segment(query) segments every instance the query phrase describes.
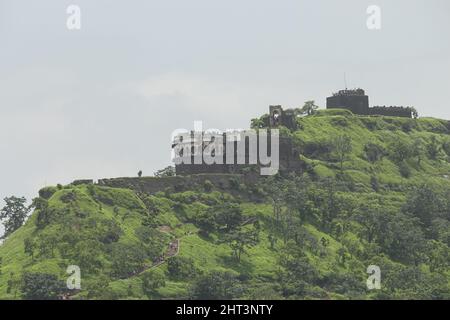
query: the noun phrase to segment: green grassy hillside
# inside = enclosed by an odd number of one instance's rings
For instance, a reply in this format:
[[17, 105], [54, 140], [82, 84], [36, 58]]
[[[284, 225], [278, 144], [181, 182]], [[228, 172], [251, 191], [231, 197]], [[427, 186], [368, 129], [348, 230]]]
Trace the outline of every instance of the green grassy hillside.
[[[433, 119], [408, 119], [384, 117], [357, 117], [344, 110], [324, 111], [298, 120], [299, 129], [293, 133], [283, 127], [283, 134], [291, 135], [301, 150], [306, 169], [304, 175], [282, 175], [262, 179], [256, 184], [237, 184], [233, 193], [218, 191], [207, 182], [194, 191], [172, 192], [165, 190], [152, 195], [142, 194], [129, 189], [104, 187], [96, 185], [72, 185], [46, 188], [41, 191], [34, 212], [24, 225], [8, 237], [0, 247], [0, 299], [53, 298], [66, 294], [73, 299], [146, 299], [208, 298], [269, 299], [450, 299], [450, 125], [448, 121]], [[81, 290], [64, 290], [68, 265], [78, 265], [81, 271]], [[369, 265], [379, 266], [381, 271], [381, 290], [368, 290], [366, 283]], [[252, 201], [245, 195], [252, 192]]]
[[[367, 117], [353, 116], [348, 110], [324, 110], [315, 116], [299, 119], [300, 130], [292, 133], [302, 147], [306, 161], [316, 167], [315, 171], [319, 176], [335, 176], [338, 165], [329, 158], [327, 152], [321, 152], [334, 137], [345, 135], [351, 138], [353, 149], [344, 163], [345, 174], [350, 176], [353, 182], [369, 185], [371, 177], [376, 177], [381, 184], [402, 189], [428, 181], [439, 184], [448, 184], [450, 169], [449, 155], [450, 151], [450, 121], [428, 118], [414, 119], [391, 117]], [[374, 153], [374, 149], [380, 149], [381, 158], [371, 162], [370, 155]], [[400, 162], [398, 152], [403, 152], [405, 156]], [[367, 146], [373, 147], [367, 152]]]

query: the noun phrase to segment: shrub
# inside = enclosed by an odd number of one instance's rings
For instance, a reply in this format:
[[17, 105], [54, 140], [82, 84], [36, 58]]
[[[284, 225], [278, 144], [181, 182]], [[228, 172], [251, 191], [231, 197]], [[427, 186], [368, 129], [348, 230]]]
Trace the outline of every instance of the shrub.
[[240, 180], [238, 178], [234, 177], [233, 177], [229, 179], [230, 187], [233, 190], [239, 191], [240, 189], [241, 183], [240, 185]]
[[337, 108], [335, 109], [325, 109], [317, 110], [317, 113], [316, 111], [315, 116], [345, 116], [350, 117], [354, 115], [350, 110], [346, 109]]
[[193, 259], [179, 256], [176, 256], [169, 259], [168, 262], [167, 269], [170, 277], [177, 279], [186, 279], [192, 277], [196, 274], [196, 268]]
[[57, 299], [58, 295], [63, 292], [63, 281], [58, 280], [56, 276], [52, 274], [38, 273], [25, 273], [23, 276], [23, 280], [22, 291], [25, 299], [34, 300], [50, 300]]
[[117, 242], [123, 233], [122, 229], [121, 228], [117, 223], [112, 220], [106, 220], [101, 223], [101, 225], [97, 228], [99, 228], [101, 233], [100, 237], [100, 241], [105, 244], [109, 244], [115, 242]]
[[163, 235], [160, 231], [144, 226], [143, 226], [136, 229], [135, 232], [136, 237], [140, 240], [142, 244], [145, 249], [147, 255], [150, 259], [154, 260], [161, 255], [164, 250], [165, 246]]
[[39, 190], [39, 197], [47, 200], [51, 198], [53, 195], [53, 194], [57, 192], [58, 188], [54, 187], [46, 187]]
[[382, 122], [379, 118], [375, 117], [365, 117], [360, 119], [360, 121], [364, 124], [366, 128], [372, 131], [376, 130], [380, 130], [383, 128], [382, 123]]
[[176, 175], [176, 172], [174, 167], [173, 166], [169, 166], [165, 168], [157, 171], [154, 174], [155, 177], [172, 177]]
[[209, 211], [198, 211], [200, 212], [196, 213], [193, 219], [194, 224], [198, 226], [201, 230], [204, 235], [206, 235], [211, 232], [213, 232], [216, 228], [217, 227], [215, 217], [216, 216]]
[[408, 121], [403, 122], [401, 126], [403, 132], [408, 133], [410, 132], [417, 127], [417, 123], [415, 121], [411, 120], [406, 120]]
[[120, 243], [113, 243], [112, 248], [111, 259], [113, 263], [113, 270], [114, 275], [120, 278], [128, 277], [142, 270], [146, 256], [145, 249], [141, 246], [136, 244], [136, 245]]
[[450, 156], [450, 139], [449, 139], [445, 141], [442, 146], [443, 151], [449, 156]]
[[411, 175], [411, 170], [409, 166], [408, 166], [406, 162], [402, 162], [399, 166], [399, 171], [403, 178], [409, 178]]
[[380, 189], [379, 183], [377, 178], [375, 176], [371, 176], [370, 182], [371, 184], [372, 189], [376, 192], [378, 192]]
[[337, 117], [331, 119], [331, 124], [337, 126], [343, 127], [347, 127], [349, 123], [347, 119], [346, 118], [341, 116], [337, 116]]
[[438, 139], [434, 136], [432, 136], [431, 142], [426, 146], [428, 153], [431, 159], [436, 160], [439, 154], [442, 147]]
[[222, 272], [214, 271], [199, 278], [194, 282], [190, 289], [190, 294], [193, 299], [207, 300], [234, 299], [238, 299], [242, 294], [244, 290], [240, 282], [235, 275], [230, 272]]
[[143, 275], [142, 284], [142, 288], [144, 293], [148, 296], [149, 296], [155, 293], [158, 288], [166, 286], [165, 285], [165, 278], [163, 274], [159, 272], [153, 271], [149, 271], [151, 272], [148, 272]]
[[385, 149], [381, 146], [375, 143], [370, 142], [365, 145], [364, 150], [366, 159], [370, 162], [374, 163], [374, 162], [382, 160], [382, 159], [386, 154], [386, 153]]
[[68, 203], [74, 202], [76, 199], [76, 194], [73, 190], [62, 195], [60, 199], [62, 202], [67, 204]]
[[207, 192], [211, 192], [214, 187], [213, 183], [209, 180], [205, 180], [204, 183], [204, 190]]
[[412, 156], [412, 150], [413, 150], [412, 146], [408, 143], [404, 141], [400, 140], [395, 140], [389, 144], [389, 153], [392, 160], [398, 163], [400, 163], [408, 159]]
[[330, 154], [333, 150], [333, 146], [331, 142], [327, 140], [321, 140], [317, 141], [314, 141], [308, 142], [304, 145], [304, 149], [303, 152], [306, 157], [316, 159], [328, 159]]

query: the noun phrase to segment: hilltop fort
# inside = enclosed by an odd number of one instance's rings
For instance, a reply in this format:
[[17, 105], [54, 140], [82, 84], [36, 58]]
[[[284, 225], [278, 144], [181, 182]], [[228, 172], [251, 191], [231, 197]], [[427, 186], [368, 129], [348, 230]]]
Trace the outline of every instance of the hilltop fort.
[[[172, 147], [174, 154], [175, 174], [179, 177], [196, 175], [205, 179], [209, 176], [213, 180], [221, 181], [219, 185], [225, 185], [221, 179], [222, 175], [229, 175], [238, 176], [244, 173], [247, 178], [255, 175], [259, 175], [260, 169], [265, 166], [259, 162], [261, 154], [261, 139], [268, 140], [262, 144], [268, 149], [264, 151], [270, 159], [273, 155], [270, 135], [271, 129], [285, 128], [292, 132], [299, 130], [299, 117], [307, 113], [299, 109], [283, 109], [281, 105], [270, 105], [268, 113], [252, 122], [252, 130], [229, 132], [213, 136], [210, 133], [191, 131], [184, 135], [175, 136], [172, 142]], [[387, 116], [407, 118], [417, 118], [417, 111], [412, 107], [390, 106], [392, 107], [379, 106], [369, 107], [369, 98], [361, 88], [341, 90], [326, 99], [326, 109], [346, 109], [356, 115], [367, 116]], [[302, 152], [301, 147], [295, 143], [291, 135], [280, 134], [277, 141], [279, 171], [283, 173], [290, 172], [303, 172], [307, 166], [300, 156]], [[208, 163], [202, 153], [214, 144], [216, 145], [209, 158], [214, 159], [213, 163]], [[269, 135], [252, 137], [249, 132], [261, 129], [268, 129]], [[116, 181], [121, 185], [126, 182], [115, 179], [102, 179], [99, 184], [109, 185]], [[150, 189], [159, 188], [159, 181], [147, 181]], [[126, 183], [132, 185], [142, 180], [129, 178]], [[92, 183], [92, 181], [79, 180], [74, 183]], [[168, 179], [168, 186], [174, 184], [176, 180]], [[255, 154], [258, 161], [250, 154]]]
[[357, 89], [345, 89], [332, 94], [332, 96], [328, 97], [326, 103], [328, 109], [341, 108], [349, 110], [358, 115], [380, 115], [385, 116], [406, 117], [408, 118], [417, 117], [417, 113], [415, 109], [411, 107], [395, 106], [385, 107], [387, 106], [379, 106], [369, 107], [369, 98], [363, 89], [359, 88]]
[[[210, 133], [192, 131], [186, 135], [179, 135], [174, 138], [173, 144], [175, 169], [177, 175], [184, 175], [208, 173], [222, 174], [245, 173], [256, 172], [268, 167], [267, 161], [262, 161], [262, 156], [266, 154], [271, 166], [275, 160], [280, 171], [302, 171], [303, 163], [300, 159], [300, 151], [295, 147], [291, 137], [283, 136], [277, 136], [276, 145], [272, 138], [272, 129], [277, 128], [281, 125], [294, 130], [296, 126], [296, 117], [294, 113], [285, 111], [279, 106], [270, 106], [269, 110], [270, 114], [264, 127], [269, 129], [268, 134], [261, 135], [255, 130], [248, 130], [229, 132], [211, 136]], [[208, 158], [201, 155], [206, 150], [210, 149], [213, 144], [212, 158], [214, 158], [214, 162], [208, 162]]]
[[[239, 173], [252, 171], [261, 166], [251, 161], [249, 155], [255, 147], [259, 152], [259, 138], [255, 142], [258, 146], [252, 145], [252, 141], [245, 131], [233, 133], [233, 138], [230, 145], [230, 138], [224, 134], [214, 155], [215, 163], [206, 163], [203, 158], [196, 156], [216, 142], [206, 134], [192, 131], [188, 137], [176, 137], [172, 145], [175, 152], [174, 161], [177, 175], [185, 175], [207, 173]], [[326, 99], [327, 109], [341, 108], [349, 110], [356, 115], [373, 116], [389, 116], [411, 118], [417, 118], [417, 112], [413, 107], [390, 106], [379, 106], [369, 107], [369, 98], [363, 89], [341, 90]], [[298, 109], [283, 109], [281, 105], [270, 105], [269, 114], [264, 117], [260, 128], [277, 128], [282, 126], [292, 131], [297, 130], [298, 123], [297, 118], [299, 114]], [[291, 137], [287, 136], [279, 136], [279, 161], [280, 171], [291, 172], [302, 171], [304, 164], [300, 159], [300, 151], [295, 145]], [[245, 150], [245, 158], [238, 154], [239, 150]], [[268, 141], [267, 146], [270, 153], [270, 141]]]

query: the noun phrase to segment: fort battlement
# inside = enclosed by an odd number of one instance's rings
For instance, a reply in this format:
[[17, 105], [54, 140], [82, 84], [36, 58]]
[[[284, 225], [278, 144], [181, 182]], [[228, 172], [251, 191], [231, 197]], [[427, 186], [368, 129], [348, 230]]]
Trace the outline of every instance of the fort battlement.
[[414, 115], [414, 109], [410, 107], [396, 106], [388, 106], [390, 107], [382, 106], [375, 106], [371, 108], [369, 108], [369, 110], [371, 115], [377, 115], [392, 116], [403, 117], [412, 118]]
[[[138, 193], [149, 194], [155, 194], [161, 192], [175, 193], [179, 192], [192, 191], [206, 192], [213, 191], [226, 192], [243, 199], [247, 199], [253, 201], [260, 201], [262, 196], [257, 189], [257, 182], [263, 178], [259, 175], [249, 174], [220, 174], [209, 173], [205, 174], [198, 174], [167, 177], [128, 177], [120, 178], [100, 179], [97, 184], [100, 186], [130, 189]], [[242, 185], [246, 185], [244, 189], [241, 188]]]
[[359, 89], [349, 89], [341, 90], [327, 98], [327, 109], [341, 108], [349, 110], [358, 115], [378, 115], [383, 116], [406, 117], [408, 118], [417, 117], [417, 113], [413, 107], [393, 106], [388, 107], [384, 106], [379, 106], [369, 107], [369, 98], [363, 89], [357, 88]]
[[180, 192], [190, 190], [194, 190], [204, 186], [205, 182], [207, 181], [211, 182], [214, 187], [220, 190], [227, 190], [231, 189], [231, 184], [233, 180], [241, 182], [242, 178], [242, 175], [224, 174], [196, 174], [191, 176], [158, 177], [128, 177], [118, 178], [102, 179], [98, 180], [98, 185], [119, 188], [125, 188], [148, 194], [152, 194], [163, 191]]

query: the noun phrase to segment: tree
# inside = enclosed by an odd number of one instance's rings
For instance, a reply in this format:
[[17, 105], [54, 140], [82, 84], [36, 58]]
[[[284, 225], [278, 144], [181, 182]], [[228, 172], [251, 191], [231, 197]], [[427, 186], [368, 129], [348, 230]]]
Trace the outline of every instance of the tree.
[[432, 239], [435, 239], [440, 241], [444, 243], [448, 246], [450, 247], [450, 219], [441, 218], [437, 218], [432, 221], [432, 223], [430, 229], [430, 234]]
[[448, 156], [450, 157], [450, 139], [447, 139], [442, 145], [442, 149], [447, 155]]
[[172, 177], [176, 175], [176, 172], [174, 167], [173, 166], [169, 166], [167, 167], [162, 169], [155, 172], [154, 175], [156, 177]]
[[311, 208], [311, 203], [308, 197], [308, 193], [311, 183], [307, 175], [300, 175], [290, 174], [288, 179], [280, 179], [279, 177], [271, 178], [270, 179], [267, 184], [267, 193], [272, 203], [275, 222], [281, 227], [283, 223], [286, 227], [289, 225], [293, 226], [293, 223], [296, 217], [301, 222], [306, 215], [310, 214]]
[[142, 246], [122, 243], [114, 243], [112, 247], [112, 254], [111, 259], [113, 263], [112, 265], [114, 272], [115, 276], [122, 278], [128, 277], [137, 273], [143, 269], [144, 265], [145, 258], [147, 257], [144, 249]]
[[284, 188], [283, 183], [278, 180], [277, 177], [272, 177], [272, 176], [268, 178], [268, 182], [265, 186], [267, 190], [268, 197], [270, 198], [272, 204], [274, 217], [277, 222], [280, 220], [283, 203], [284, 194]]
[[6, 205], [1, 209], [0, 214], [0, 220], [4, 220], [3, 223], [5, 230], [5, 232], [2, 238], [6, 238], [7, 237], [23, 225], [30, 210], [30, 207], [25, 206], [26, 200], [24, 197], [19, 198], [14, 196], [4, 198]]
[[170, 276], [176, 279], [186, 279], [190, 278], [194, 276], [196, 272], [196, 268], [194, 264], [194, 260], [190, 258], [178, 256], [176, 256], [169, 259], [167, 265], [167, 270]]
[[83, 240], [85, 241], [77, 240], [73, 247], [73, 252], [72, 257], [76, 259], [77, 263], [80, 267], [80, 268], [86, 272], [96, 272], [102, 269], [104, 261], [102, 257], [103, 244], [97, 240], [89, 239]]
[[277, 243], [277, 239], [274, 235], [270, 234], [269, 233], [268, 238], [270, 244], [270, 248], [273, 250], [275, 247], [276, 241]]
[[408, 143], [399, 139], [390, 143], [388, 148], [391, 157], [396, 163], [400, 163], [408, 159], [412, 156], [412, 150], [413, 150], [412, 146]]
[[31, 208], [35, 208], [37, 210], [46, 210], [48, 207], [48, 200], [45, 199], [40, 197], [37, 197], [32, 200]]
[[194, 222], [201, 230], [202, 234], [207, 236], [210, 232], [212, 232], [217, 229], [216, 219], [215, 215], [209, 210], [199, 210], [199, 211], [194, 217]]
[[266, 125], [265, 121], [261, 118], [253, 118], [252, 120], [251, 118], [251, 123], [250, 127], [253, 129], [260, 129], [265, 127]]
[[316, 199], [316, 201], [320, 199], [322, 203], [316, 203], [316, 207], [320, 209], [318, 214], [321, 220], [323, 227], [329, 229], [334, 218], [338, 216], [340, 212], [342, 207], [347, 204], [342, 199], [338, 197], [336, 183], [333, 179], [329, 178], [325, 178], [321, 184], [321, 190], [317, 192], [319, 195]]
[[350, 272], [344, 271], [334, 271], [325, 276], [322, 281], [323, 285], [326, 289], [328, 291], [336, 292], [344, 295], [352, 299], [363, 299], [366, 288], [365, 284], [363, 280], [357, 273], [355, 274]]
[[138, 177], [142, 177], [143, 172], [141, 171], [143, 170], [139, 170], [138, 173]]
[[142, 284], [142, 288], [144, 293], [148, 296], [155, 294], [156, 290], [161, 287], [164, 287], [166, 284], [164, 275], [159, 272], [153, 271], [149, 271], [151, 272], [147, 272], [143, 275]]
[[37, 197], [32, 200], [32, 203], [30, 207], [35, 209], [38, 210], [36, 222], [36, 226], [40, 229], [44, 228], [50, 221], [51, 212], [49, 208], [48, 200], [45, 199], [41, 197]]
[[135, 234], [140, 241], [144, 248], [145, 248], [146, 254], [151, 260], [155, 260], [159, 256], [162, 254], [166, 246], [162, 240], [162, 233], [155, 229], [143, 226], [141, 226], [135, 230]]
[[97, 226], [97, 237], [99, 241], [105, 244], [108, 244], [119, 241], [120, 237], [122, 236], [123, 232], [120, 226], [113, 220], [110, 220], [106, 219], [104, 220], [100, 220]]
[[448, 246], [441, 242], [434, 240], [430, 240], [427, 245], [427, 256], [429, 261], [430, 271], [433, 272], [437, 270], [446, 272], [445, 271], [448, 267], [450, 259], [450, 250]]
[[63, 287], [64, 283], [58, 279], [55, 275], [51, 274], [39, 273], [25, 273], [23, 276], [23, 280], [22, 291], [25, 299], [34, 300], [50, 300], [57, 299], [58, 295], [63, 292]]
[[315, 105], [315, 101], [311, 100], [305, 102], [303, 107], [301, 109], [302, 113], [309, 115], [313, 115], [318, 108], [318, 107], [319, 106]]
[[417, 109], [413, 107], [410, 107], [412, 114], [413, 118], [416, 119], [420, 116], [419, 115]]
[[258, 242], [258, 238], [255, 235], [256, 230], [248, 230], [244, 231], [240, 230], [225, 235], [224, 240], [230, 247], [233, 253], [233, 257], [239, 262], [241, 261], [241, 256], [246, 253], [248, 248], [255, 246]]
[[407, 213], [414, 217], [418, 217], [425, 228], [430, 227], [433, 220], [444, 214], [443, 212], [446, 206], [446, 199], [427, 185], [422, 185], [417, 188], [408, 194], [406, 203], [403, 207], [403, 212]]
[[309, 258], [306, 256], [304, 248], [291, 241], [280, 251], [279, 262], [284, 269], [280, 275], [280, 282], [284, 292], [291, 296], [293, 294], [298, 295], [304, 295], [309, 285], [315, 283], [319, 276], [318, 270], [311, 264]]
[[442, 146], [441, 144], [436, 137], [437, 136], [432, 136], [430, 143], [426, 146], [428, 153], [431, 159], [436, 160], [442, 148]]
[[97, 276], [92, 279], [91, 279], [84, 281], [84, 288], [87, 292], [87, 298], [90, 299], [99, 298], [103, 298], [108, 294], [110, 278], [107, 276], [103, 274], [98, 274]]
[[420, 165], [422, 161], [423, 157], [423, 156], [426, 152], [426, 150], [423, 142], [421, 139], [417, 138], [414, 142], [414, 143], [412, 147], [411, 156], [417, 158], [417, 164]]
[[411, 169], [407, 163], [405, 162], [401, 162], [399, 165], [399, 173], [400, 173], [402, 177], [406, 178], [410, 178], [410, 177], [412, 173]]
[[148, 215], [156, 216], [157, 215], [161, 212], [161, 210], [159, 206], [159, 202], [157, 197], [147, 195], [139, 194], [139, 196], [145, 205], [148, 211]]
[[34, 241], [30, 238], [26, 238], [24, 241], [24, 253], [30, 256], [33, 261], [34, 259], [34, 255], [35, 245]]
[[318, 277], [318, 273], [314, 266], [310, 263], [307, 257], [300, 257], [296, 259], [290, 259], [284, 263], [284, 267], [288, 270], [289, 274], [293, 276], [294, 278], [301, 279], [307, 282], [312, 282]]
[[386, 243], [388, 252], [390, 256], [404, 263], [417, 265], [424, 260], [425, 256], [426, 242], [422, 231], [418, 226], [415, 218], [399, 213], [395, 217], [389, 224], [388, 231], [390, 238], [388, 243]]
[[344, 247], [340, 247], [337, 252], [339, 259], [339, 264], [340, 262], [343, 266], [345, 264], [348, 252]]
[[294, 220], [293, 214], [295, 213], [298, 219], [301, 221], [303, 220], [303, 216], [309, 212], [308, 203], [308, 194], [309, 180], [308, 180], [302, 176], [291, 175], [285, 182], [282, 190], [283, 202], [287, 207], [288, 210], [286, 211], [285, 218], [287, 224], [293, 226]]
[[60, 243], [60, 240], [61, 234], [54, 230], [48, 229], [50, 230], [45, 230], [38, 235], [36, 243], [38, 244], [37, 249], [38, 247], [38, 255], [41, 257], [50, 258], [54, 258], [55, 256], [55, 251]]
[[190, 294], [193, 299], [204, 300], [223, 300], [238, 299], [242, 294], [243, 290], [242, 286], [236, 276], [230, 272], [224, 272], [214, 271], [196, 279], [190, 289]]
[[23, 281], [22, 280], [20, 277], [15, 276], [14, 272], [10, 272], [8, 281], [7, 282], [6, 294], [11, 294], [14, 289], [14, 297], [16, 297], [17, 293], [18, 290]]
[[366, 236], [366, 240], [370, 243], [378, 239], [379, 236], [386, 232], [387, 225], [390, 219], [390, 214], [385, 212], [384, 208], [383, 208], [376, 202], [370, 202], [363, 205], [355, 216], [355, 220], [364, 228], [364, 235]]
[[390, 265], [380, 265], [384, 275], [382, 290], [389, 294], [391, 299], [395, 299], [426, 300], [426, 299], [435, 300], [448, 299], [448, 283], [445, 276], [435, 273], [431, 274], [427, 272], [423, 272], [421, 267], [397, 265]]
[[383, 147], [375, 143], [367, 143], [364, 148], [365, 155], [367, 160], [372, 163], [379, 161], [384, 157], [386, 152]]
[[347, 160], [348, 155], [352, 152], [352, 141], [350, 137], [346, 135], [339, 135], [332, 139], [332, 143], [335, 155], [336, 155], [338, 160], [340, 164], [340, 168], [342, 171], [343, 167], [343, 162]]
[[208, 212], [216, 217], [216, 222], [220, 227], [224, 228], [228, 232], [234, 229], [239, 226], [242, 221], [242, 210], [238, 204], [226, 202], [226, 203], [214, 206], [209, 209]]

